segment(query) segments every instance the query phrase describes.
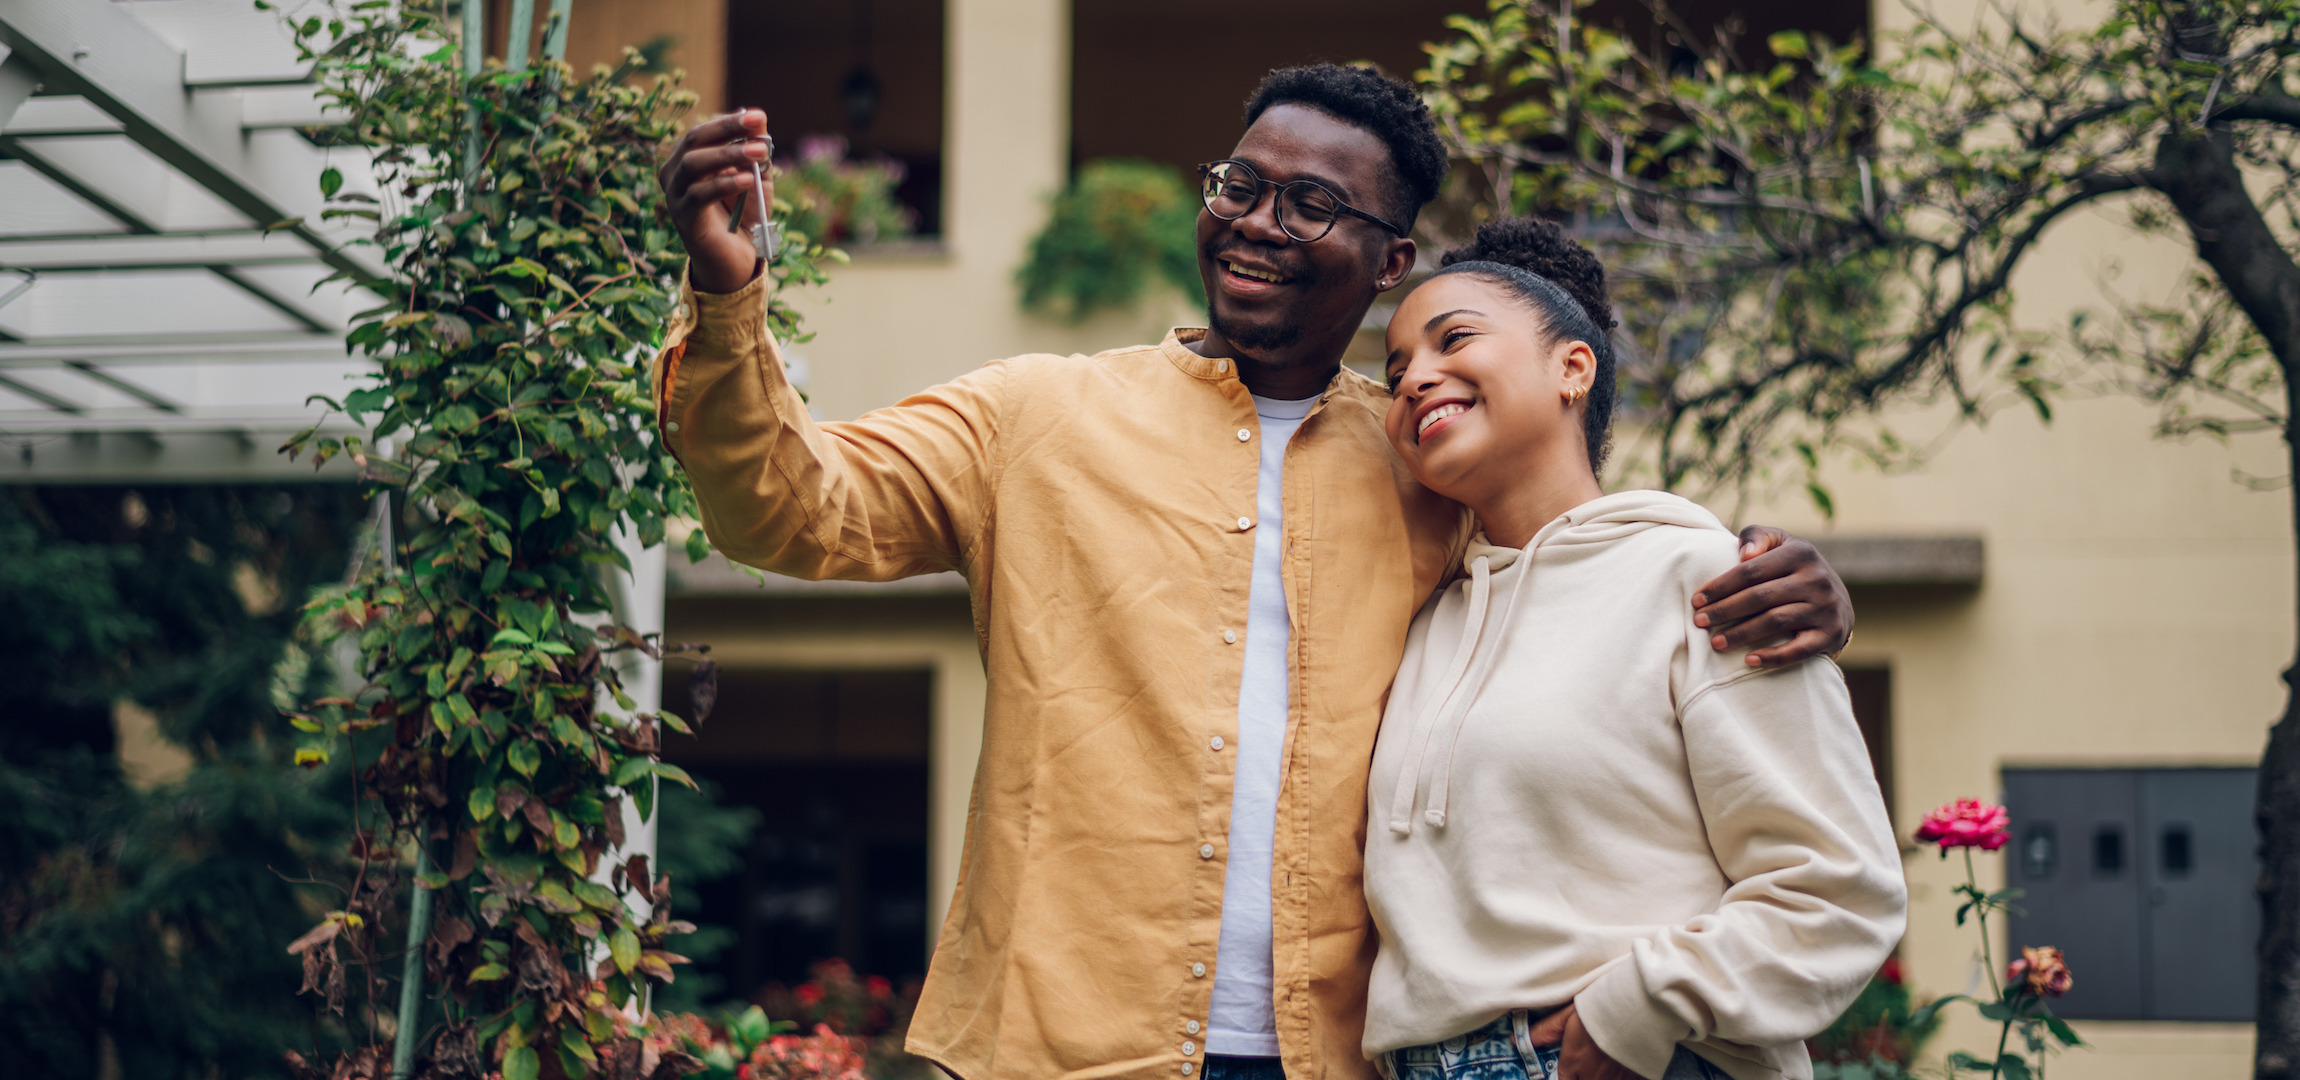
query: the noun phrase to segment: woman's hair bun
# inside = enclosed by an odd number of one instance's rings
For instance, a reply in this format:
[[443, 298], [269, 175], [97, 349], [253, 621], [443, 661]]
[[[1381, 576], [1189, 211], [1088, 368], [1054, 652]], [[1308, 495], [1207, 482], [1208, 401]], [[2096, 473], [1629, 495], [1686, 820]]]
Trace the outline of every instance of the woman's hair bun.
[[1446, 251], [1439, 260], [1441, 267], [1472, 261], [1492, 262], [1524, 269], [1554, 283], [1577, 302], [1601, 334], [1618, 326], [1609, 301], [1604, 268], [1594, 253], [1568, 235], [1560, 225], [1542, 218], [1510, 217], [1482, 224], [1470, 242]]

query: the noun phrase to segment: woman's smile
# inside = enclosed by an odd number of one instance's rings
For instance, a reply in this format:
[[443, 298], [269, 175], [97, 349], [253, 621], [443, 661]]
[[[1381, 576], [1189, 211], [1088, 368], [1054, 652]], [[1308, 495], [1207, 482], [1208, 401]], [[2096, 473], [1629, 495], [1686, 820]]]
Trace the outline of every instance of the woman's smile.
[[1450, 426], [1451, 421], [1474, 407], [1474, 402], [1461, 399], [1447, 399], [1426, 404], [1419, 418], [1416, 433], [1416, 445], [1425, 445], [1437, 433]]

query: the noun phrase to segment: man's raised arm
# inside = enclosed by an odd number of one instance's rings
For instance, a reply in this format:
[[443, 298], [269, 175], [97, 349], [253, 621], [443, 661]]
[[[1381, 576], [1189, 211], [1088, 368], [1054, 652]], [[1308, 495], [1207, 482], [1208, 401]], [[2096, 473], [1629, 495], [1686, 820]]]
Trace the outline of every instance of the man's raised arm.
[[674, 144], [658, 175], [689, 254], [687, 282], [653, 374], [661, 438], [685, 467], [698, 497], [706, 536], [735, 561], [797, 577], [883, 580], [969, 566], [987, 509], [992, 453], [1006, 367], [997, 363], [852, 422], [817, 425], [784, 375], [782, 358], [766, 324], [766, 280], [751, 240], [730, 228], [756, 185], [749, 164], [765, 155], [763, 113], [750, 110], [700, 123]]

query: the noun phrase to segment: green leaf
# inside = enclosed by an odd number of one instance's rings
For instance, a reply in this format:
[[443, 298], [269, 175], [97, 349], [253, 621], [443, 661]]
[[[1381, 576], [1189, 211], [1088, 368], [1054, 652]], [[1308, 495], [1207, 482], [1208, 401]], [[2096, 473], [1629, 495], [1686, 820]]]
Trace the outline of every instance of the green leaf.
[[2016, 1054], [2006, 1053], [1998, 1060], [2003, 1080], [2032, 1080], [2033, 1075], [2027, 1062]]
[[473, 970], [467, 978], [467, 982], [476, 983], [501, 980], [510, 974], [509, 969], [501, 963], [486, 963]]
[[581, 906], [564, 886], [555, 881], [546, 881], [537, 888], [532, 898], [537, 905], [554, 914], [565, 915], [579, 911]]
[[2065, 1046], [2073, 1047], [2085, 1045], [2069, 1025], [2063, 1020], [2047, 1012], [2043, 1018], [2043, 1021], [2052, 1034]]
[[539, 1058], [533, 1047], [521, 1046], [512, 1049], [504, 1055], [503, 1063], [503, 1080], [539, 1080]]
[[1795, 30], [1787, 30], [1768, 35], [1767, 44], [1773, 56], [1787, 58], [1807, 58], [1810, 54], [1810, 47], [1807, 37], [1803, 32]]
[[560, 1045], [568, 1053], [580, 1058], [586, 1065], [597, 1065], [597, 1057], [582, 1031], [572, 1025], [560, 1028], [559, 1041]]
[[533, 777], [541, 762], [541, 750], [532, 739], [520, 738], [512, 741], [505, 752], [511, 767], [522, 776]]
[[621, 901], [612, 890], [595, 881], [586, 879], [576, 882], [572, 890], [575, 897], [588, 906], [603, 911], [615, 911], [621, 909]]
[[637, 962], [640, 952], [640, 945], [635, 934], [628, 927], [620, 927], [610, 936], [609, 943], [610, 954], [618, 970], [626, 975], [630, 974]]
[[683, 769], [678, 766], [657, 761], [653, 764], [652, 771], [655, 775], [681, 784], [691, 789], [699, 790], [695, 782]]
[[652, 775], [653, 759], [645, 756], [634, 756], [623, 760], [616, 768], [611, 778], [611, 782], [614, 786], [628, 788], [641, 778]]
[[483, 821], [495, 810], [495, 788], [489, 784], [483, 784], [474, 788], [469, 797], [467, 807], [474, 821]]

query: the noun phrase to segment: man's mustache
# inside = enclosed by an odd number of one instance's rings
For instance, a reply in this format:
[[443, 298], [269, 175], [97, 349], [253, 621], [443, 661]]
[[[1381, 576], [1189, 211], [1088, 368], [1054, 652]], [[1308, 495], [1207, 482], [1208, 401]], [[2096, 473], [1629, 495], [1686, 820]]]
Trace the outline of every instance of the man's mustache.
[[1207, 245], [1202, 250], [1205, 258], [1216, 263], [1223, 261], [1231, 252], [1243, 252], [1252, 255], [1251, 262], [1265, 266], [1298, 283], [1306, 283], [1315, 280], [1304, 260], [1299, 261], [1278, 256], [1279, 249], [1260, 246], [1247, 241], [1233, 239], [1227, 242]]

